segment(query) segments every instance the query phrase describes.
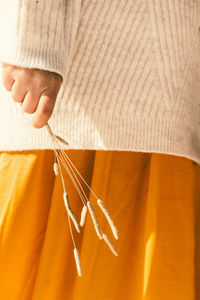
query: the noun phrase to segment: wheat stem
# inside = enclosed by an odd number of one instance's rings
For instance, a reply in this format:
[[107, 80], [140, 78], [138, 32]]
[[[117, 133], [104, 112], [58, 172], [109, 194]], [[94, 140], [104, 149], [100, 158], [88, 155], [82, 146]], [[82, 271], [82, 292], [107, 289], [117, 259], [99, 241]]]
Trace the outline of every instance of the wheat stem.
[[[59, 154], [59, 159], [60, 159], [63, 165], [71, 179], [80, 196], [82, 203], [83, 201], [84, 206], [86, 202], [84, 198], [84, 195], [82, 195], [80, 190], [77, 185], [77, 184], [72, 175], [72, 174], [66, 164], [64, 160], [64, 158], [61, 153], [61, 157]], [[50, 136], [51, 136], [54, 147], [55, 148], [57, 147], [55, 146], [56, 140], [51, 130], [50, 131], [48, 130], [50, 133], [51, 131]], [[73, 169], [72, 171], [74, 176], [76, 177], [78, 184], [83, 192], [84, 194], [84, 192], [75, 174], [74, 173]], [[58, 158], [56, 154], [57, 159], [58, 161]], [[87, 198], [85, 194], [86, 199], [87, 201]], [[54, 152], [55, 150], [57, 154], [57, 152], [55, 149]], [[48, 128], [50, 128], [49, 126]]]
[[65, 168], [65, 164], [64, 160], [62, 156], [59, 157], [63, 165], [72, 181], [79, 195], [81, 200], [83, 203], [84, 206], [86, 202], [84, 198], [84, 195], [82, 195], [81, 190], [80, 190], [78, 185], [77, 184], [77, 183], [74, 178], [71, 172], [69, 172], [71, 171]]
[[90, 191], [96, 199], [97, 200], [98, 198], [91, 188], [89, 186], [80, 173], [74, 165], [71, 160], [64, 151], [65, 150], [61, 149], [60, 150], [65, 157], [67, 161], [68, 161], [70, 165], [72, 165], [74, 169], [75, 169], [77, 173], [85, 184]]
[[58, 175], [58, 163], [56, 161], [53, 166], [54, 172], [57, 177]]
[[[57, 155], [57, 150], [55, 149], [54, 148], [54, 152], [56, 156], [58, 164], [58, 167], [60, 171], [61, 177], [62, 182], [63, 190], [66, 191], [65, 184], [63, 176], [61, 167], [58, 154]], [[55, 145], [54, 146], [55, 148]]]
[[[76, 175], [73, 169], [68, 162], [68, 165], [67, 167], [67, 165], [64, 158], [63, 153], [65, 154], [65, 152], [60, 149], [59, 150], [61, 154], [60, 156], [60, 160], [62, 155], [62, 163], [64, 167], [68, 173], [76, 188], [78, 192], [83, 203], [84, 204], [86, 204], [87, 199], [88, 200], [86, 195]], [[47, 128], [50, 135], [53, 141], [54, 146], [54, 148], [56, 143], [60, 148], [60, 146], [58, 142], [57, 143], [56, 137], [60, 139], [63, 139], [59, 137], [54, 135], [48, 123], [47, 124]], [[78, 183], [79, 186], [83, 194], [83, 198], [78, 188], [77, 184]], [[77, 181], [77, 183], [76, 182], [73, 177], [72, 174], [74, 175], [74, 176]], [[71, 174], [70, 170], [69, 169], [70, 168], [72, 172]], [[86, 202], [84, 198], [84, 196], [86, 198]]]
[[65, 145], [69, 145], [69, 143], [62, 138], [57, 135], [55, 135], [56, 139], [58, 140]]
[[[76, 248], [74, 239], [71, 227], [70, 218], [73, 222], [77, 231], [80, 232], [80, 228], [76, 218], [71, 209], [68, 198], [65, 188], [64, 178], [63, 177], [61, 168], [60, 161], [66, 170], [79, 194], [81, 199], [83, 203], [83, 206], [81, 214], [80, 226], [84, 226], [87, 212], [89, 210], [96, 232], [99, 238], [104, 240], [114, 255], [117, 256], [117, 252], [115, 248], [109, 239], [106, 234], [102, 233], [98, 223], [97, 217], [93, 207], [91, 203], [88, 199], [85, 192], [82, 187], [77, 177], [77, 175], [79, 176], [93, 195], [96, 199], [99, 206], [107, 220], [109, 224], [115, 239], [118, 239], [118, 233], [113, 221], [112, 220], [107, 209], [104, 204], [102, 200], [99, 199], [89, 186], [63, 149], [63, 144], [68, 145], [68, 142], [58, 136], [54, 135], [50, 127], [47, 122], [46, 126], [53, 142], [55, 159], [54, 166], [54, 170], [55, 174], [58, 174], [58, 168], [60, 171], [63, 185], [64, 193], [64, 200], [67, 211], [70, 230], [71, 235], [74, 246], [74, 254], [77, 270], [80, 277], [81, 275], [81, 269], [79, 256]], [[59, 142], [62, 143], [60, 147]], [[57, 152], [56, 147], [58, 147], [58, 151]], [[75, 170], [77, 172], [76, 176]]]
[[109, 239], [106, 234], [103, 233], [102, 236], [103, 239], [109, 247], [112, 252], [115, 256], [118, 256], [118, 254], [115, 248]]
[[69, 227], [70, 233], [72, 240], [74, 248], [76, 248], [76, 246], [74, 236], [72, 230], [70, 219], [68, 212], [67, 214]]
[[98, 199], [97, 202], [99, 206], [104, 214], [109, 224], [113, 234], [116, 240], [117, 238], [118, 240], [118, 234], [117, 229], [114, 224], [108, 212], [108, 211], [105, 206], [102, 200]]
[[97, 217], [94, 210], [92, 205], [90, 201], [88, 201], [87, 204], [88, 209], [90, 213], [94, 226], [97, 234], [100, 239], [102, 239], [101, 232], [98, 222]]
[[87, 207], [85, 204], [82, 209], [81, 215], [80, 226], [82, 226], [83, 227], [85, 223], [87, 211]]
[[[74, 172], [72, 168], [72, 173], [69, 169], [66, 163], [62, 154], [61, 152], [60, 158], [62, 161], [62, 163], [64, 167], [69, 175], [77, 190], [84, 205], [85, 205], [87, 200], [88, 200], [86, 195], [83, 189]], [[75, 177], [75, 179], [73, 178]], [[77, 179], [77, 183], [76, 181]], [[82, 195], [81, 193], [82, 191]], [[86, 197], [86, 201], [85, 199]], [[74, 177], [73, 176], [74, 174]]]
[[78, 233], [80, 233], [80, 228], [76, 218], [70, 206], [68, 196], [66, 192], [64, 192], [63, 195], [65, 206], [69, 215], [71, 219], [74, 224], [75, 227]]
[[118, 234], [116, 226], [114, 224], [113, 220], [112, 220], [110, 215], [105, 205], [96, 195], [92, 190], [87, 183], [83, 178], [76, 168], [73, 164], [69, 157], [67, 155], [63, 150], [60, 150], [65, 157], [68, 161], [69, 164], [71, 164], [78, 174], [83, 181], [89, 189], [96, 199], [99, 206], [107, 219], [110, 226], [113, 234], [116, 240], [117, 238], [118, 240]]
[[77, 270], [79, 276], [82, 276], [81, 266], [78, 252], [76, 248], [74, 248], [74, 256], [76, 264]]

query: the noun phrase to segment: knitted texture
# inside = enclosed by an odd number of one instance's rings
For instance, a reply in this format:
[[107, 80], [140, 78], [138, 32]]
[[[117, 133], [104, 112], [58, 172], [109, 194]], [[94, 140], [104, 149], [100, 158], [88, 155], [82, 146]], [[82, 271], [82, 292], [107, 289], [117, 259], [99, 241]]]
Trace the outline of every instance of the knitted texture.
[[[0, 0], [0, 61], [22, 66], [40, 68], [59, 73], [63, 78], [63, 83], [59, 93], [53, 114], [49, 122], [54, 132], [69, 142], [69, 149], [88, 149], [121, 150], [164, 153], [187, 157], [200, 164], [200, 33], [200, 1], [188, 0], [165, 1], [149, 0], [89, 0], [33, 0]], [[21, 113], [21, 107], [10, 99], [9, 93], [5, 91], [0, 82], [0, 150], [54, 149], [45, 128], [36, 129], [31, 126], [30, 120], [33, 116]]]

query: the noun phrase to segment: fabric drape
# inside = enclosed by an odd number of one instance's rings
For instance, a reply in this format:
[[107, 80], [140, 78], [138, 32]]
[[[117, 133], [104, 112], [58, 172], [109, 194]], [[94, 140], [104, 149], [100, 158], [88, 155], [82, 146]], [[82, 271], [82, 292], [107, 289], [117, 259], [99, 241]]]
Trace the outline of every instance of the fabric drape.
[[[59, 176], [55, 177], [53, 170], [53, 150], [32, 150], [17, 152], [0, 152], [0, 298], [12, 300], [61, 300], [87, 300], [91, 299], [102, 300], [120, 300], [124, 299], [150, 300], [165, 299], [178, 300], [199, 299], [200, 293], [200, 166], [186, 158], [163, 154], [117, 151], [66, 150], [66, 152], [81, 174], [98, 197], [104, 201], [118, 229], [119, 240], [114, 240], [109, 227], [98, 207], [92, 194], [85, 190], [97, 213], [100, 225], [112, 241], [118, 252], [118, 258], [112, 254], [106, 244], [97, 237], [90, 217], [87, 216], [86, 223], [80, 234], [73, 230], [82, 266], [82, 277], [78, 277], [73, 256], [73, 247], [69, 231], [66, 211], [62, 196], [62, 184]], [[78, 194], [67, 174], [64, 173], [71, 206], [79, 220], [82, 207]]]

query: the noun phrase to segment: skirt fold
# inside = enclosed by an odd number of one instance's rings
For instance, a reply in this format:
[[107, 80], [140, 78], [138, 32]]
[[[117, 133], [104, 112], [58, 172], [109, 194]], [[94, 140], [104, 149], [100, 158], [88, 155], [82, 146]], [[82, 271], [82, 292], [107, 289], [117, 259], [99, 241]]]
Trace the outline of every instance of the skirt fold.
[[[67, 214], [63, 199], [63, 189], [60, 176], [55, 176], [53, 169], [54, 154], [52, 150], [33, 150], [17, 152], [0, 152], [0, 299], [18, 300], [91, 300], [120, 300], [124, 299], [151, 300], [164, 299], [178, 300], [199, 299], [200, 295], [199, 283], [200, 279], [200, 166], [187, 158], [164, 154], [121, 151], [64, 150], [96, 196], [80, 181], [86, 195], [95, 209], [101, 230], [106, 233], [118, 252], [117, 257], [112, 254], [106, 243], [98, 238], [89, 214], [87, 214], [85, 225], [78, 234], [72, 223], [72, 230], [81, 261], [82, 277], [78, 277], [73, 254], [73, 245], [69, 229]], [[83, 204], [67, 172], [63, 169], [66, 187], [71, 207], [79, 222]], [[97, 204], [95, 196], [103, 201], [118, 229], [119, 239], [115, 241], [109, 225]]]

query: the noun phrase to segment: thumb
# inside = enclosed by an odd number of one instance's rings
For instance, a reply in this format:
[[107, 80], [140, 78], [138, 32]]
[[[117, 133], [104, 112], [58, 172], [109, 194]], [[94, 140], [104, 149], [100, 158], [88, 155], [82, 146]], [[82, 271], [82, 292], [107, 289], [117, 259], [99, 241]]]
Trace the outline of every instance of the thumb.
[[42, 128], [48, 121], [51, 116], [52, 115], [56, 100], [57, 95], [49, 94], [48, 95], [47, 92], [45, 94], [43, 93], [40, 98], [39, 103], [32, 119], [32, 126], [36, 128]]

